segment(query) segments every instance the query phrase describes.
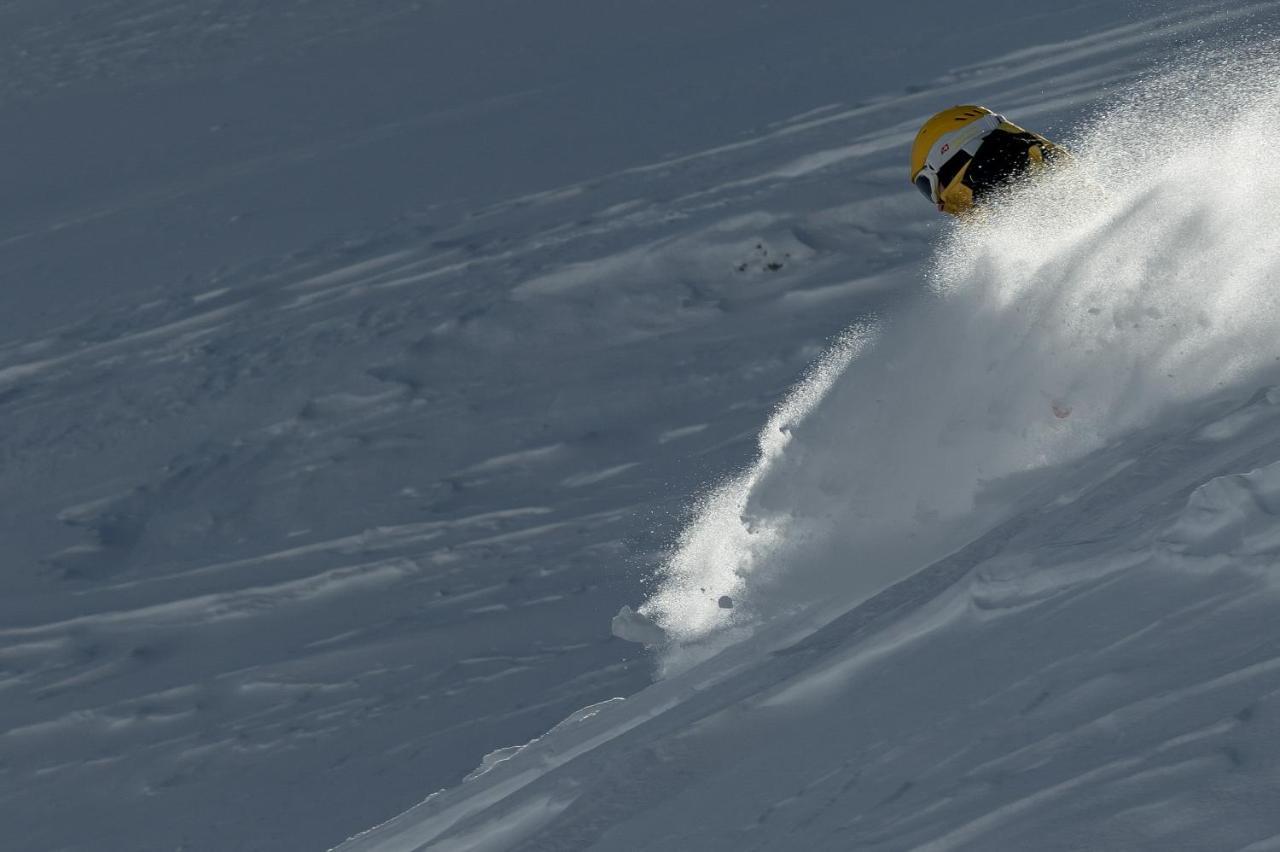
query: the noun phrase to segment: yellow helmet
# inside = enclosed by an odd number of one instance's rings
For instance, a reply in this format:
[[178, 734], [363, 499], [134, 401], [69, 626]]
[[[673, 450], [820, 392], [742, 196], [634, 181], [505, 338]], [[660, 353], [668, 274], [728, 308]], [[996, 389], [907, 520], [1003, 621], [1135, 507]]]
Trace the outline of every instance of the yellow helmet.
[[971, 126], [985, 117], [995, 115], [992, 111], [984, 107], [975, 105], [960, 105], [941, 111], [926, 121], [917, 134], [912, 147], [910, 181], [914, 182], [921, 170], [933, 159], [942, 159], [952, 150], [961, 147], [953, 142], [947, 147], [948, 141], [954, 139], [958, 130]]

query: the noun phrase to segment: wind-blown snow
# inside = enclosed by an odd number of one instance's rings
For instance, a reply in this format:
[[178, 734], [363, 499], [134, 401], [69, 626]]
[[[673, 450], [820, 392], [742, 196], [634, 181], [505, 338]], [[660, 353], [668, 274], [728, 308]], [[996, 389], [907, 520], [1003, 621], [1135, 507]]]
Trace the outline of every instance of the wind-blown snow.
[[[932, 294], [920, 296], [908, 310], [850, 334], [858, 345], [838, 344], [763, 429], [755, 467], [707, 495], [665, 567], [661, 587], [639, 610], [669, 632], [664, 669], [677, 671], [772, 618], [811, 606], [837, 613], [949, 552], [1016, 508], [1031, 479], [1004, 479], [1064, 465], [1135, 429], [1158, 424], [1171, 407], [1210, 398], [1225, 388], [1254, 380], [1280, 358], [1280, 242], [1280, 161], [1259, 156], [1259, 145], [1280, 122], [1276, 64], [1268, 56], [1241, 63], [1234, 52], [1196, 55], [1186, 69], [1148, 81], [1121, 103], [1113, 103], [1067, 142], [1073, 161], [952, 228], [933, 261]], [[736, 601], [732, 610], [715, 604], [726, 593]]]

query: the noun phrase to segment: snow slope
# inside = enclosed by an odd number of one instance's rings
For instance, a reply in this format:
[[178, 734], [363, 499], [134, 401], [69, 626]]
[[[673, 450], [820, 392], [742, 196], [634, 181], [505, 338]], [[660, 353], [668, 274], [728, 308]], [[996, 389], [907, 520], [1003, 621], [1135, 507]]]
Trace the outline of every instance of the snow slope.
[[[857, 323], [777, 409], [760, 435], [757, 461], [704, 496], [640, 613], [661, 627], [658, 682], [638, 694], [585, 708], [527, 746], [493, 752], [468, 780], [340, 847], [344, 850], [489, 849], [1278, 849], [1280, 635], [1274, 628], [1280, 475], [1280, 362], [1274, 206], [1280, 175], [1257, 151], [1280, 116], [1269, 8], [1169, 17], [1000, 57], [964, 79], [983, 101], [1017, 101], [1005, 68], [1043, 63], [1067, 91], [1043, 99], [1048, 111], [1095, 106], [1069, 138], [1073, 168], [1009, 197], [995, 210], [944, 235], [926, 280]], [[820, 169], [872, 168], [878, 142], [852, 134], [848, 145], [802, 159]]]
[[[865, 582], [832, 585], [824, 551], [846, 544], [813, 510], [849, 503], [848, 468], [878, 470], [870, 453], [847, 455], [839, 423], [879, 369], [876, 352], [932, 334], [928, 264], [944, 226], [903, 182], [903, 151], [921, 117], [940, 105], [977, 98], [1058, 136], [1152, 68], [1268, 24], [1267, 5], [1149, 9], [1110, 3], [1056, 10], [994, 0], [972, 5], [961, 24], [944, 2], [869, 10], [830, 0], [791, 3], [438, 0], [352, 4], [329, 0], [62, 0], [0, 7], [0, 187], [0, 535], [0, 818], [6, 845], [25, 850], [321, 849], [395, 815], [442, 786], [456, 788], [359, 842], [417, 846], [622, 845], [605, 830], [690, 834], [701, 822], [648, 820], [673, 789], [730, 790], [743, 808], [796, 796], [808, 808], [828, 794], [803, 748], [783, 773], [789, 735], [841, 722], [826, 709], [778, 718], [777, 782], [813, 783], [814, 795], [777, 794], [768, 774], [744, 774], [740, 797], [715, 774], [760, 728], [720, 727], [724, 740], [700, 740], [697, 726], [754, 689], [797, 711], [786, 683], [842, 683], [820, 666], [867, 652], [877, 661], [914, 635], [936, 636], [926, 602], [968, 594], [952, 581], [999, 544], [1006, 554], [1062, 552], [1063, 577], [1088, 553], [1045, 550], [1048, 526], [1013, 536], [1011, 506], [1046, 506], [1096, 483], [1116, 483], [1095, 502], [1062, 502], [1054, 529], [1102, 537], [1071, 512], [1149, 505], [1185, 573], [1213, 586], [1216, 543], [1237, 535], [1263, 565], [1265, 520], [1238, 496], [1267, 491], [1267, 475], [1223, 481], [1173, 520], [1194, 485], [1264, 467], [1270, 403], [1249, 388], [1206, 401], [1198, 384], [1145, 401], [1184, 404], [1171, 447], [1145, 413], [1103, 423], [1102, 442], [1136, 427], [1136, 444], [1069, 464], [1061, 476], [981, 492], [991, 508], [966, 514], [976, 477], [1005, 475], [1026, 457], [994, 455], [979, 429], [963, 433], [980, 467], [960, 465], [932, 512], [958, 519]], [[752, 466], [760, 425], [851, 322], [867, 333], [862, 354], [824, 397], [802, 384], [791, 442], [741, 496], [796, 557], [761, 550], [761, 572], [742, 574], [741, 515], [686, 510], [699, 493]], [[1001, 270], [990, 286], [948, 278], [963, 317], [1018, 289], [1036, 234], [1006, 246], [1002, 227], [978, 242]], [[672, 678], [649, 687], [654, 662], [641, 648], [609, 637], [609, 616], [644, 599], [678, 639], [661, 658]], [[1217, 637], [1216, 625], [1186, 634], [1206, 660], [1185, 675], [1096, 690], [1104, 703], [1212, 674], [1258, 636]], [[728, 520], [730, 547], [695, 592], [668, 548], [684, 530]], [[820, 624], [945, 550], [978, 541], [960, 560], [814, 633]], [[1022, 416], [1033, 423], [1055, 399], [1073, 408], [1069, 424], [1092, 422], [1070, 364]], [[903, 702], [859, 705], [867, 725], [897, 723], [898, 749], [919, 733]], [[1017, 601], [1046, 580], [1011, 565], [991, 581]], [[1064, 668], [1053, 695], [1078, 687], [1118, 658]], [[1022, 351], [1031, 399], [1050, 342]], [[714, 594], [724, 582], [738, 602], [726, 635]], [[824, 466], [838, 475], [830, 502], [810, 488]], [[1235, 192], [1200, 213], [1230, 225]], [[924, 691], [964, 701], [982, 680]], [[1028, 732], [1063, 731], [1079, 705]], [[806, 537], [777, 513], [793, 497]], [[749, 639], [698, 665], [712, 650], [741, 635]], [[1034, 668], [1032, 656], [987, 676]], [[1024, 645], [1027, 620], [1004, 627]]]
[[[609, 637], [606, 615], [638, 597], [689, 496], [704, 482], [746, 462], [764, 414], [836, 332], [911, 276], [926, 218], [897, 188], [872, 205], [877, 227], [858, 231], [866, 212], [839, 209], [875, 182], [852, 171], [843, 187], [816, 173], [754, 181], [844, 134], [834, 117], [852, 103], [948, 66], [885, 47], [903, 17], [856, 15], [832, 0], [788, 8], [720, 3], [432, 1], [11, 2], [0, 8], [0, 187], [0, 533], [0, 825], [20, 849], [313, 849], [328, 846], [463, 778], [488, 751], [536, 736], [579, 707], [644, 687], [651, 671], [639, 650]], [[962, 50], [965, 39], [938, 20], [910, 32]], [[770, 271], [767, 248], [796, 262]]]

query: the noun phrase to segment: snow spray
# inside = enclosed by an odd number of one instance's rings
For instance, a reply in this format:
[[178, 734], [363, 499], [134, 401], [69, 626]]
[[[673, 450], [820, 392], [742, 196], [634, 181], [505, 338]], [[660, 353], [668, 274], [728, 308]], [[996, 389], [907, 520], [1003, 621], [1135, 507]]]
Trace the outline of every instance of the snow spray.
[[660, 574], [657, 590], [639, 611], [667, 636], [660, 667], [665, 675], [681, 670], [774, 619], [838, 601], [850, 607], [977, 537], [1015, 509], [1016, 497], [994, 485], [1081, 458], [1132, 430], [1175, 416], [1178, 408], [1259, 378], [1280, 356], [1280, 160], [1271, 148], [1280, 120], [1280, 66], [1272, 58], [1243, 65], [1230, 56], [1200, 56], [1193, 67], [1143, 83], [1123, 102], [1108, 106], [1067, 142], [1073, 161], [1011, 191], [949, 231], [938, 246], [921, 297], [875, 326], [852, 329], [813, 369], [762, 429], [755, 465], [705, 495]]

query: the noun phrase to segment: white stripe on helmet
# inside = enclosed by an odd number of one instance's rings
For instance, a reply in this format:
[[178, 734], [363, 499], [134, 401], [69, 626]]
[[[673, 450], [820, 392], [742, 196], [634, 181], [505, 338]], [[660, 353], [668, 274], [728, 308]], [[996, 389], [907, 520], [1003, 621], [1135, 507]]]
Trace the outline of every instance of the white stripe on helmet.
[[972, 155], [976, 150], [982, 139], [998, 127], [1003, 121], [1003, 117], [997, 114], [989, 114], [976, 121], [941, 136], [931, 149], [926, 159], [926, 165], [936, 172], [952, 157], [961, 150], [966, 150]]

